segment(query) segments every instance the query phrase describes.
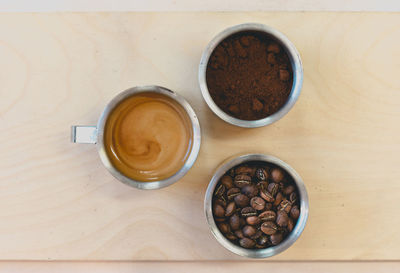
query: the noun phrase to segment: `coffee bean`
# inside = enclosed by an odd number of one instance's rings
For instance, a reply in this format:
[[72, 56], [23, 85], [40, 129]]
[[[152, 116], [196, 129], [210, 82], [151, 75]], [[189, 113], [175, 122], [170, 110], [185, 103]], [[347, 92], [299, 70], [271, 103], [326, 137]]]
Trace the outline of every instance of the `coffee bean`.
[[225, 215], [225, 210], [221, 205], [217, 204], [214, 207], [214, 216], [217, 217], [224, 217]]
[[245, 225], [247, 226], [244, 226], [242, 230], [243, 234], [245, 237], [249, 237], [253, 236], [256, 232], [257, 231], [254, 227], [250, 225]]
[[229, 189], [233, 188], [234, 184], [233, 186], [233, 181], [232, 177], [228, 175], [224, 175], [221, 179], [221, 181], [220, 179], [221, 184], [225, 186], [225, 188], [229, 190]]
[[283, 172], [280, 168], [275, 168], [271, 171], [271, 175], [274, 182], [278, 183], [282, 181], [284, 177], [284, 173]]
[[246, 222], [244, 218], [240, 218], [239, 221], [240, 227], [242, 227], [246, 225]]
[[234, 241], [238, 239], [233, 233], [228, 233], [225, 235], [229, 240]]
[[257, 183], [257, 187], [258, 187], [260, 191], [267, 191], [268, 186], [268, 182], [264, 181], [259, 182]]
[[225, 234], [229, 232], [230, 232], [230, 228], [228, 224], [225, 222], [221, 222], [223, 223], [219, 223], [218, 226], [219, 230], [223, 233]]
[[223, 196], [223, 195], [225, 192], [225, 186], [221, 184], [220, 183], [217, 187], [217, 188], [214, 193], [214, 195], [219, 196]]
[[241, 229], [237, 229], [239, 230], [236, 230], [234, 234], [236, 234], [234, 235], [240, 239], [244, 238], [244, 237], [243, 233]]
[[251, 216], [246, 218], [246, 222], [250, 225], [256, 225], [260, 223], [260, 220], [258, 216]]
[[258, 239], [262, 234], [263, 236], [263, 233], [259, 230], [257, 230], [255, 234], [249, 237], [254, 240]]
[[288, 186], [284, 188], [283, 192], [285, 195], [289, 195], [293, 192], [295, 191], [295, 187], [292, 185], [288, 185]]
[[256, 210], [263, 210], [265, 207], [265, 201], [260, 197], [253, 197], [250, 201], [251, 206]]
[[282, 210], [278, 211], [277, 214], [276, 223], [281, 227], [286, 227], [288, 224], [289, 218], [286, 212]]
[[280, 204], [278, 208], [278, 210], [283, 210], [287, 213], [289, 213], [292, 207], [292, 205], [290, 201], [285, 199], [286, 200], [283, 200]]
[[242, 209], [241, 212], [242, 217], [246, 217], [255, 216], [257, 215], [257, 213], [255, 209], [251, 207], [246, 207]]
[[281, 202], [283, 200], [283, 196], [281, 192], [278, 192], [275, 198], [275, 200], [273, 204], [274, 206], [278, 206]]
[[261, 231], [266, 234], [269, 235], [275, 234], [276, 233], [278, 228], [277, 228], [276, 224], [270, 221], [266, 222], [263, 222], [261, 226]]
[[250, 166], [250, 171], [249, 176], [252, 176], [250, 177], [255, 178], [255, 175], [257, 168], [253, 166]]
[[220, 218], [216, 217], [214, 218], [216, 222], [224, 222], [227, 220], [224, 218]]
[[228, 200], [230, 200], [234, 199], [234, 197], [240, 194], [240, 189], [238, 188], [232, 188], [227, 191], [227, 196]]
[[260, 181], [266, 181], [268, 177], [268, 175], [267, 171], [263, 168], [258, 168], [256, 171], [256, 178]]
[[248, 185], [247, 185], [242, 188], [241, 192], [250, 198], [251, 198], [258, 195], [259, 190], [258, 189], [256, 185], [252, 184]]
[[246, 174], [251, 175], [251, 174], [253, 171], [251, 167], [247, 166], [240, 166], [235, 169], [235, 173], [236, 175], [241, 174]]
[[299, 210], [298, 206], [293, 206], [291, 210], [290, 211], [290, 215], [293, 219], [297, 220], [298, 219], [300, 214], [300, 210]]
[[271, 203], [274, 202], [275, 199], [274, 198], [270, 192], [262, 190], [261, 192], [260, 190], [260, 196], [266, 201]]
[[292, 231], [294, 227], [294, 223], [292, 219], [293, 218], [289, 218], [287, 228], [287, 229], [290, 233]]
[[294, 192], [293, 191], [290, 195], [289, 200], [290, 200], [292, 204], [296, 202], [297, 200], [297, 194]]
[[253, 248], [255, 245], [255, 241], [248, 238], [243, 238], [239, 240], [239, 243], [241, 247], [246, 248]]
[[239, 174], [235, 176], [234, 183], [237, 187], [242, 188], [247, 185], [250, 185], [251, 183], [251, 177], [245, 174]]
[[223, 196], [219, 196], [218, 198], [214, 200], [214, 205], [218, 205], [217, 204], [223, 207], [226, 207], [226, 202], [224, 197]]
[[271, 194], [274, 198], [277, 193], [279, 189], [279, 185], [275, 183], [270, 183], [268, 186], [268, 190]]
[[265, 247], [268, 243], [268, 237], [265, 235], [261, 235], [257, 240], [257, 244]]
[[235, 195], [234, 200], [235, 202], [238, 207], [246, 207], [249, 203], [249, 199], [246, 195], [242, 194], [240, 194], [236, 196]]
[[236, 214], [232, 215], [229, 219], [229, 223], [232, 230], [238, 230], [240, 227], [240, 220], [238, 215]]
[[263, 212], [258, 216], [261, 221], [273, 221], [271, 222], [275, 221], [276, 217], [276, 213], [275, 212], [271, 210], [268, 210]]
[[283, 240], [283, 236], [282, 233], [276, 233], [270, 236], [270, 240], [272, 245], [277, 245]]
[[265, 210], [271, 210], [273, 208], [273, 204], [271, 203], [266, 203]]
[[235, 202], [231, 202], [227, 205], [226, 209], [225, 216], [229, 217], [229, 216], [233, 215], [233, 214], [236, 210], [236, 206]]

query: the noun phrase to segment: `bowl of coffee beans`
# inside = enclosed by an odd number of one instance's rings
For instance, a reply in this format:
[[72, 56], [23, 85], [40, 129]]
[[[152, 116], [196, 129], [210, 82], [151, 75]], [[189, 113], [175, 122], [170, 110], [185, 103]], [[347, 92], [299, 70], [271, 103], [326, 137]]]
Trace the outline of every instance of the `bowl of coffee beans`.
[[207, 189], [205, 199], [205, 213], [211, 231], [220, 244], [237, 255], [253, 258], [264, 258], [276, 255], [290, 247], [300, 236], [306, 224], [309, 211], [308, 195], [304, 184], [298, 173], [288, 164], [273, 156], [261, 154], [247, 154], [229, 159], [220, 165], [211, 180]]
[[285, 35], [273, 28], [262, 24], [249, 23], [234, 26], [227, 29], [218, 34], [208, 45], [202, 55], [199, 67], [199, 83], [203, 98], [214, 113], [223, 120], [237, 126], [250, 128], [268, 125], [278, 120], [288, 113], [298, 99], [301, 90], [303, 79], [303, 71], [300, 56], [295, 47]]

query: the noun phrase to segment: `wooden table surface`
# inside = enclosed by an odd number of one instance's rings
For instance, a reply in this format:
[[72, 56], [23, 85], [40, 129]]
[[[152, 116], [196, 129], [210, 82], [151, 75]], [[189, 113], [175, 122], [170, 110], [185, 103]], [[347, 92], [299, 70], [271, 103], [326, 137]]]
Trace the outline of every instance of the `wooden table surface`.
[[[0, 260], [97, 260], [101, 261], [170, 260], [218, 260], [243, 259], [223, 249], [209, 232], [203, 211], [203, 197], [214, 168], [223, 160], [231, 155], [249, 152], [267, 153], [277, 156], [292, 165], [304, 179], [310, 197], [310, 217], [304, 233], [292, 247], [271, 260], [400, 260], [400, 241], [398, 207], [400, 196], [400, 140], [400, 13], [275, 13], [118, 13], [0, 14], [0, 58], [3, 68], [0, 75]], [[203, 141], [198, 159], [191, 171], [179, 182], [165, 189], [154, 191], [139, 191], [116, 181], [103, 167], [94, 146], [70, 144], [70, 124], [95, 124], [105, 104], [119, 92], [131, 86], [154, 84], [165, 86], [185, 96], [197, 113], [201, 122]], [[212, 114], [202, 99], [197, 81], [197, 69], [202, 51], [210, 40], [222, 29], [242, 22], [259, 22], [273, 26], [285, 33], [301, 53], [304, 67], [304, 83], [301, 96], [292, 111], [280, 121], [267, 127], [255, 129], [236, 128], [225, 123]]]
[[10, 273], [32, 273], [36, 272], [45, 273], [51, 273], [55, 272], [60, 273], [85, 273], [89, 272], [94, 273], [102, 273], [109, 272], [118, 273], [146, 272], [168, 273], [166, 272], [181, 273], [213, 272], [226, 273], [259, 272], [290, 273], [294, 272], [301, 273], [338, 273], [342, 272], [361, 273], [374, 273], [378, 272], [393, 273], [398, 273], [400, 270], [400, 262], [271, 262], [258, 260], [258, 261], [223, 261], [181, 262], [175, 262], [171, 261], [167, 262], [0, 262], [0, 271]]

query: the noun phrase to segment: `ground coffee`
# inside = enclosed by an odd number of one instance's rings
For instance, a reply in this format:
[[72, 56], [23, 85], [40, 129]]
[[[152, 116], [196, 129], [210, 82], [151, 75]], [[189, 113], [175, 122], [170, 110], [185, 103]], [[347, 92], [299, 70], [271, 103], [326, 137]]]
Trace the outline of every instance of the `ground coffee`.
[[206, 73], [207, 86], [210, 94], [216, 104], [225, 112], [239, 119], [246, 120], [255, 120], [264, 118], [276, 112], [285, 104], [291, 91], [293, 80], [293, 74], [289, 59], [287, 54], [276, 40], [263, 33], [257, 32], [243, 32], [228, 37], [217, 46], [210, 57]]

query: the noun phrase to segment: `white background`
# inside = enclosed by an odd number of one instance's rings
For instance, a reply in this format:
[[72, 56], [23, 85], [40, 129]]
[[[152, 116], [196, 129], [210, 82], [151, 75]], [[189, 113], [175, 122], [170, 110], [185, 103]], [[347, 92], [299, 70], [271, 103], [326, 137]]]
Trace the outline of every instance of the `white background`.
[[284, 11], [288, 10], [293, 11], [400, 11], [400, 0], [274, 0], [276, 1], [268, 0], [0, 0], [0, 11], [30, 11], [41, 12], [64, 11], [271, 11], [280, 10]]

